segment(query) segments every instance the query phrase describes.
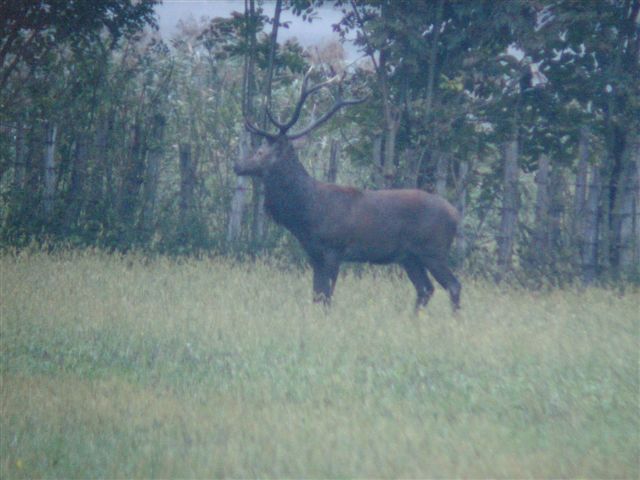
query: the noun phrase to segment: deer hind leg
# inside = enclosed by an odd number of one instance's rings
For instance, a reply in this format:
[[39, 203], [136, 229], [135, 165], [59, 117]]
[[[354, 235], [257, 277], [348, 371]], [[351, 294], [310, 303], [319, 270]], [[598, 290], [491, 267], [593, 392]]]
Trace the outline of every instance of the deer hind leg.
[[426, 307], [433, 293], [434, 289], [432, 282], [429, 280], [425, 266], [416, 257], [403, 263], [403, 266], [409, 278], [416, 289], [417, 297], [415, 305], [415, 313], [418, 314], [420, 307]]
[[429, 271], [440, 285], [442, 285], [449, 293], [454, 312], [460, 308], [460, 302], [461, 284], [446, 265], [441, 261], [429, 260], [426, 264]]

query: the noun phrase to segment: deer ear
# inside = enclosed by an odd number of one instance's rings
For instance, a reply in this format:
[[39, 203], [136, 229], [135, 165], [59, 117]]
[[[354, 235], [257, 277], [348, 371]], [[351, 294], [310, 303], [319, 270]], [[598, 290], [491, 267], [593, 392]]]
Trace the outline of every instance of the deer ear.
[[304, 136], [295, 139], [291, 141], [291, 144], [297, 149], [303, 148], [307, 146], [309, 142], [309, 139], [307, 135], [302, 135]]

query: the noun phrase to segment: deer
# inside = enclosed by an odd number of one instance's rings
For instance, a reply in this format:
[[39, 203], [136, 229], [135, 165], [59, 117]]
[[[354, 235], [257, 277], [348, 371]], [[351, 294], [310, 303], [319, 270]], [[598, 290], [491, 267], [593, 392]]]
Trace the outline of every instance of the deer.
[[265, 209], [271, 218], [290, 232], [299, 242], [306, 253], [313, 272], [313, 301], [329, 306], [336, 284], [341, 264], [345, 262], [356, 262], [382, 265], [395, 263], [402, 267], [415, 288], [417, 295], [414, 309], [416, 313], [429, 302], [435, 290], [428, 273], [448, 292], [454, 312], [459, 309], [461, 285], [448, 266], [448, 255], [460, 218], [458, 211], [443, 197], [418, 189], [369, 190], [323, 182], [312, 178], [298, 158], [294, 143], [326, 123], [339, 109], [364, 102], [367, 98], [343, 99], [340, 94], [328, 111], [305, 127], [295, 132], [290, 131], [298, 121], [305, 101], [314, 93], [339, 81], [338, 76], [310, 87], [310, 70], [303, 79], [299, 98], [288, 121], [278, 121], [267, 107], [266, 113], [270, 123], [278, 130], [274, 133], [257, 127], [248, 117], [244, 117], [246, 130], [262, 139], [260, 146], [254, 151], [236, 161], [233, 168], [237, 175], [258, 177], [264, 181]]

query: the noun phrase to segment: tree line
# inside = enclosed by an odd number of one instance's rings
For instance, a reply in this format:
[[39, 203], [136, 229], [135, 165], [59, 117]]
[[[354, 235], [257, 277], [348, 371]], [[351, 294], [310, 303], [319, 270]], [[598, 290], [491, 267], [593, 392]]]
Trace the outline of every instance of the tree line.
[[[356, 96], [369, 93], [369, 100], [336, 116], [319, 132], [302, 142], [299, 155], [316, 177], [367, 188], [417, 187], [444, 195], [464, 214], [455, 247], [455, 262], [470, 274], [554, 284], [579, 279], [587, 283], [601, 279], [636, 280], [640, 279], [640, 69], [639, 0], [531, 1], [274, 0], [273, 16], [265, 14], [266, 3], [246, 0], [242, 11], [225, 18], [182, 22], [178, 35], [167, 44], [154, 31], [154, 0], [108, 0], [85, 2], [7, 0], [0, 10], [0, 201], [2, 206], [0, 242], [4, 248], [40, 243], [166, 253], [265, 254], [295, 258], [301, 254], [289, 236], [264, 218], [262, 184], [233, 175], [232, 160], [256, 147], [258, 141], [243, 129], [245, 116], [267, 128], [266, 106], [286, 118], [295, 101], [302, 76], [314, 64], [317, 79], [346, 75], [339, 87]], [[282, 11], [288, 9], [305, 21], [315, 21], [322, 6], [340, 9], [341, 18], [333, 30], [355, 42], [362, 59], [348, 63], [339, 43], [305, 50], [294, 41], [277, 43]], [[311, 119], [341, 91], [319, 94], [301, 114]]]

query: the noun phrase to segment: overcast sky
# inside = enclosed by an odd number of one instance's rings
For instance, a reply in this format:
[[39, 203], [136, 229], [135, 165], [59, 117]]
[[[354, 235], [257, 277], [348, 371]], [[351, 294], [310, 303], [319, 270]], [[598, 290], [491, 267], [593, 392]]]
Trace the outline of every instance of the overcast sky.
[[[165, 40], [169, 40], [177, 31], [176, 26], [179, 20], [193, 17], [196, 21], [203, 17], [229, 17], [232, 11], [244, 12], [244, 0], [164, 0], [162, 4], [156, 7], [160, 32]], [[294, 16], [290, 11], [282, 12], [281, 21], [290, 22], [290, 27], [286, 29], [279, 29], [278, 38], [281, 43], [294, 36], [303, 47], [318, 45], [340, 38], [332, 29], [332, 24], [337, 23], [342, 15], [340, 10], [328, 5], [319, 9], [317, 18], [311, 23], [305, 22], [299, 17]], [[272, 17], [274, 13], [275, 1], [265, 1], [263, 5], [265, 14]], [[352, 61], [357, 54], [351, 45], [344, 45], [348, 56]]]

